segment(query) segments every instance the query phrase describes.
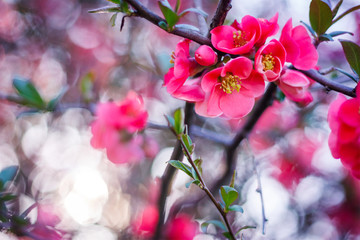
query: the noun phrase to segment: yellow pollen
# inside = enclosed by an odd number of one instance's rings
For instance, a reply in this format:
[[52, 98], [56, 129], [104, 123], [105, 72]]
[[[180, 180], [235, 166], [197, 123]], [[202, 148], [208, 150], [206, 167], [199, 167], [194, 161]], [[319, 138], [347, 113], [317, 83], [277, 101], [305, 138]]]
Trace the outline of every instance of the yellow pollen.
[[222, 89], [225, 93], [230, 94], [235, 90], [238, 92], [240, 91], [241, 85], [241, 81], [240, 77], [236, 76], [229, 72], [227, 72], [225, 76], [226, 77], [219, 77], [217, 81], [221, 83], [220, 89]]
[[175, 58], [175, 53], [176, 52], [172, 51], [170, 62], [170, 63], [174, 64]]
[[275, 61], [273, 56], [270, 54], [265, 54], [267, 55], [263, 55], [262, 62], [264, 72], [265, 71], [269, 70], [273, 70], [275, 65]]
[[233, 38], [234, 46], [237, 47], [241, 47], [245, 45], [246, 43], [247, 45], [247, 40], [244, 38], [246, 37], [244, 33], [243, 32], [239, 30], [240, 31], [234, 31], [233, 34]]

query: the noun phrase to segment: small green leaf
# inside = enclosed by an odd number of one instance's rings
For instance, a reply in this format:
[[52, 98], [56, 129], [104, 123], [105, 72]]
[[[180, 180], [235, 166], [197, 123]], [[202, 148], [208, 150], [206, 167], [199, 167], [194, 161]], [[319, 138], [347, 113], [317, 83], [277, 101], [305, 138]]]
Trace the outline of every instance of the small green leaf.
[[112, 15], [110, 19], [111, 26], [113, 27], [117, 24], [114, 23], [116, 23], [117, 15], [119, 13], [116, 13]]
[[175, 8], [175, 11], [177, 14], [180, 8], [181, 2], [181, 0], [177, 0]]
[[199, 180], [199, 178], [194, 168], [191, 168], [192, 177], [196, 180]]
[[223, 232], [222, 234], [228, 239], [233, 239], [230, 233], [228, 232]]
[[176, 160], [171, 160], [167, 162], [169, 163], [169, 164], [178, 169], [186, 173], [189, 177], [193, 178], [192, 172], [192, 168], [186, 164], [181, 162], [182, 161]]
[[239, 205], [232, 205], [228, 207], [228, 210], [231, 211], [239, 212], [243, 213], [244, 212], [243, 208]]
[[186, 9], [179, 14], [180, 17], [182, 17], [191, 12], [197, 14], [198, 14], [205, 18], [205, 20], [208, 16], [209, 15], [205, 12], [199, 9], [195, 8], [189, 8], [187, 9]]
[[354, 34], [352, 32], [342, 31], [335, 31], [328, 34], [329, 35], [333, 37], [345, 34], [348, 34], [353, 36]]
[[13, 181], [18, 171], [19, 167], [17, 166], [11, 166], [4, 168], [0, 173], [0, 181], [4, 184], [9, 181]]
[[117, 12], [121, 12], [121, 9], [118, 7], [103, 7], [99, 8], [87, 11], [90, 13], [108, 13]]
[[241, 228], [236, 232], [235, 236], [236, 235], [238, 235], [242, 230], [249, 229], [256, 229], [256, 227], [254, 226], [245, 226]]
[[192, 142], [191, 138], [186, 134], [181, 134], [181, 138], [184, 143], [186, 148], [190, 154], [192, 154], [194, 150], [194, 144]]
[[220, 188], [221, 198], [225, 205], [225, 210], [238, 198], [238, 194], [237, 190], [229, 186], [223, 186]]
[[195, 159], [194, 162], [195, 165], [200, 173], [201, 175], [202, 173], [202, 163], [203, 163], [202, 159], [198, 158], [199, 159]]
[[172, 30], [173, 26], [178, 22], [180, 18], [177, 14], [178, 13], [174, 12], [167, 0], [161, 0], [163, 1], [158, 1], [158, 6], [159, 4], [160, 9], [162, 12], [164, 17], [167, 22], [168, 28], [168, 30]]
[[174, 118], [175, 122], [174, 125], [174, 129], [177, 134], [182, 134], [184, 131], [184, 112], [182, 108], [178, 108], [174, 113]]
[[189, 188], [191, 184], [195, 184], [195, 185], [199, 186], [200, 182], [199, 180], [193, 180], [185, 184], [186, 188]]
[[165, 116], [165, 117], [168, 123], [168, 125], [170, 129], [174, 129], [175, 121], [173, 117], [166, 115]]
[[4, 202], [12, 200], [16, 198], [18, 196], [10, 194], [6, 194], [6, 195], [0, 197], [0, 201], [3, 201]]
[[337, 4], [332, 11], [332, 17], [333, 19], [336, 15], [340, 7], [343, 2], [343, 0], [340, 0]]
[[340, 40], [341, 43], [347, 60], [354, 72], [359, 76], [360, 76], [360, 46], [350, 41], [344, 40]]
[[319, 40], [322, 41], [334, 41], [334, 40], [331, 35], [327, 34], [322, 34], [319, 36]]
[[168, 26], [166, 22], [162, 21], [161, 20], [158, 24], [159, 27], [166, 31], [168, 30]]
[[352, 75], [343, 70], [339, 68], [335, 68], [337, 71], [345, 75], [351, 79], [355, 82], [357, 83], [358, 82], [356, 78]]
[[127, 2], [123, 0], [120, 0], [120, 8], [121, 12], [126, 13], [124, 14], [129, 14], [133, 12], [131, 10], [130, 12], [129, 6]]
[[120, 4], [120, 0], [106, 0], [108, 1], [116, 4]]
[[13, 85], [16, 90], [21, 97], [24, 98], [29, 106], [41, 109], [45, 109], [45, 103], [44, 101], [35, 87], [29, 80], [26, 80], [18, 78], [14, 78], [13, 81]]
[[236, 170], [234, 170], [231, 180], [229, 186], [233, 188], [234, 188], [236, 175]]
[[224, 224], [223, 223], [223, 222], [216, 220], [211, 220], [207, 221], [201, 224], [201, 231], [205, 233], [207, 232], [207, 227], [211, 224], [212, 224], [217, 227], [223, 230], [224, 231], [226, 231], [227, 230]]
[[309, 16], [312, 29], [314, 29], [314, 31], [320, 35], [326, 32], [326, 31], [332, 24], [332, 13], [331, 9], [328, 4], [320, 0], [312, 0], [310, 6]]
[[[89, 102], [94, 99], [94, 90], [95, 74], [92, 72], [88, 72], [86, 75], [81, 78], [79, 86], [80, 92], [83, 99], [87, 102]], [[116, 18], [117, 13], [112, 16]]]

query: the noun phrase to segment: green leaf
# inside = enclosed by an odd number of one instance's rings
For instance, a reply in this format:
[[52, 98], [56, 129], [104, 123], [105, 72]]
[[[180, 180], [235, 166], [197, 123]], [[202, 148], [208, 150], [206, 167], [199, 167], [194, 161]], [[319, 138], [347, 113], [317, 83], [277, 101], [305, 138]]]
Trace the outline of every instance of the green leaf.
[[337, 71], [345, 75], [351, 79], [355, 82], [357, 83], [358, 82], [354, 76], [339, 68], [335, 68]]
[[237, 190], [229, 186], [222, 186], [220, 190], [221, 198], [225, 205], [225, 210], [227, 210], [230, 205], [238, 198], [238, 194]]
[[9, 181], [13, 181], [18, 171], [19, 167], [17, 166], [11, 166], [4, 168], [0, 173], [0, 181], [4, 184]]
[[360, 46], [350, 41], [344, 40], [340, 40], [341, 43], [347, 60], [354, 72], [359, 76], [360, 76]]
[[322, 34], [319, 36], [319, 40], [322, 41], [334, 41], [334, 40], [331, 35], [327, 34]]
[[108, 13], [117, 12], [121, 12], [121, 9], [118, 7], [103, 7], [99, 8], [87, 11], [90, 13]]
[[199, 9], [195, 8], [189, 8], [187, 9], [186, 9], [179, 14], [180, 17], [182, 17], [191, 12], [197, 14], [198, 14], [205, 18], [205, 20], [208, 16], [209, 15], [205, 12]]
[[49, 111], [54, 111], [56, 107], [59, 102], [63, 97], [67, 91], [69, 87], [66, 84], [66, 86], [62, 88], [59, 94], [54, 98], [49, 101], [46, 108]]
[[201, 175], [202, 173], [202, 163], [203, 163], [202, 159], [198, 158], [199, 159], [195, 159], [194, 162], [195, 165], [200, 173]]
[[231, 205], [233, 206], [229, 206], [228, 209], [230, 211], [240, 212], [243, 213], [244, 212], [243, 208], [239, 205]]
[[335, 31], [328, 34], [329, 35], [333, 37], [345, 34], [349, 34], [353, 36], [354, 34], [352, 32], [342, 31]]
[[118, 13], [116, 13], [112, 15], [110, 19], [111, 26], [113, 27], [117, 24], [114, 23], [116, 22], [117, 16]]
[[186, 164], [181, 162], [182, 161], [176, 160], [171, 160], [167, 162], [169, 163], [169, 164], [178, 169], [186, 173], [189, 177], [193, 178], [192, 172], [192, 168]]
[[0, 197], [0, 201], [4, 202], [12, 200], [16, 198], [18, 196], [10, 194], [6, 194], [6, 195]]
[[177, 0], [175, 8], [175, 11], [177, 14], [180, 8], [181, 2], [181, 0]]
[[[82, 98], [87, 102], [89, 102], [94, 99], [94, 90], [95, 74], [92, 72], [88, 72], [86, 75], [81, 78], [79, 87]], [[114, 16], [118, 15], [117, 14], [117, 13], [113, 15]]]
[[166, 31], [168, 30], [168, 26], [166, 22], [162, 21], [161, 20], [158, 24], [159, 27]]
[[200, 182], [199, 180], [193, 180], [185, 184], [186, 188], [189, 188], [191, 184], [195, 184], [195, 185], [199, 186]]
[[236, 235], [238, 235], [242, 230], [249, 229], [256, 229], [256, 227], [254, 226], [245, 226], [241, 228], [236, 232], [235, 236]]
[[216, 220], [211, 220], [207, 221], [201, 224], [201, 231], [205, 233], [207, 232], [207, 227], [211, 224], [212, 224], [217, 227], [223, 230], [223, 231], [227, 231], [227, 230], [224, 224], [223, 223], [223, 222]]
[[166, 115], [165, 116], [165, 117], [168, 123], [168, 125], [170, 129], [174, 129], [175, 121], [173, 117]]
[[120, 4], [120, 0], [106, 0], [108, 1], [116, 4]]
[[35, 87], [29, 80], [26, 80], [18, 78], [14, 78], [13, 81], [13, 85], [15, 89], [16, 89], [18, 93], [26, 102], [29, 106], [41, 109], [45, 109], [45, 103], [44, 101]]
[[275, 97], [279, 102], [283, 102], [284, 101], [286, 96], [285, 95], [282, 91], [278, 88], [276, 92]]
[[332, 17], [333, 19], [336, 15], [340, 7], [343, 2], [343, 0], [340, 0], [337, 4], [332, 11]]
[[332, 13], [331, 9], [328, 4], [320, 0], [311, 0], [309, 15], [311, 26], [318, 35], [325, 33], [328, 28], [332, 25]]
[[236, 170], [234, 170], [231, 180], [229, 186], [233, 188], [234, 188], [235, 181], [236, 175]]
[[133, 12], [129, 9], [129, 6], [127, 2], [123, 0], [120, 0], [120, 8], [121, 12], [126, 13], [124, 14], [129, 14]]
[[186, 134], [181, 134], [181, 138], [184, 143], [186, 148], [190, 154], [192, 154], [194, 150], [194, 144], [192, 142], [191, 138]]
[[191, 168], [192, 177], [196, 180], [199, 180], [199, 178], [194, 168]]
[[158, 6], [159, 4], [160, 9], [162, 12], [164, 17], [167, 22], [168, 28], [168, 30], [172, 30], [174, 25], [178, 22], [180, 18], [177, 14], [177, 13], [173, 11], [172, 7], [170, 5], [167, 0], [161, 0], [163, 1], [158, 1]]
[[174, 113], [174, 121], [175, 121], [174, 125], [174, 129], [177, 134], [182, 134], [184, 131], [184, 112], [182, 108], [178, 108]]
[[230, 233], [228, 232], [223, 232], [222, 234], [228, 239], [232, 239], [232, 237]]

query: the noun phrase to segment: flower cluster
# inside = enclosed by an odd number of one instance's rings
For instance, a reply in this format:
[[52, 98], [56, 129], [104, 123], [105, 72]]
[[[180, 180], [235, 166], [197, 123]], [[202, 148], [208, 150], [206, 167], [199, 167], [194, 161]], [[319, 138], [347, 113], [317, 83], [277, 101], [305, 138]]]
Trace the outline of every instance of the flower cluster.
[[142, 130], [145, 128], [148, 115], [144, 108], [144, 104], [142, 98], [134, 92], [130, 91], [124, 100], [120, 102], [108, 102], [98, 104], [96, 111], [97, 119], [91, 124], [91, 131], [93, 135], [91, 141], [92, 146], [97, 149], [106, 149], [107, 156], [110, 161], [117, 164], [129, 162], [138, 162], [143, 159], [149, 154], [153, 154], [147, 150], [147, 145], [149, 144], [154, 145], [152, 149], [156, 149], [156, 145], [151, 140], [147, 139], [141, 135], [136, 134], [137, 132]]
[[[190, 40], [185, 39], [178, 43], [176, 50], [172, 57], [173, 66], [165, 76], [164, 85], [172, 96], [183, 100], [195, 102], [195, 110], [200, 115], [210, 117], [224, 116], [231, 119], [238, 119], [244, 117], [252, 110], [256, 98], [264, 93], [266, 82], [274, 82], [290, 100], [306, 105], [312, 101], [312, 96], [307, 90], [311, 81], [299, 71], [288, 69], [285, 64], [288, 63], [301, 70], [308, 70], [314, 68], [317, 63], [318, 57], [316, 49], [311, 43], [311, 39], [304, 26], [293, 27], [291, 18], [284, 26], [279, 40], [273, 39], [266, 43], [268, 38], [276, 34], [279, 29], [277, 21], [279, 15], [277, 14], [269, 20], [256, 18], [248, 15], [243, 17], [240, 23], [236, 20], [229, 26], [218, 26], [211, 31], [211, 42], [214, 49], [207, 46], [200, 46], [195, 53], [195, 57], [191, 57], [189, 53]], [[226, 56], [218, 59], [215, 49]], [[188, 79], [199, 75], [204, 72], [201, 77], [194, 79]], [[205, 66], [213, 66], [207, 70]], [[232, 59], [228, 60], [230, 55]]]
[[340, 93], [338, 97], [330, 106], [328, 114], [328, 120], [331, 131], [329, 138], [329, 144], [333, 157], [340, 158], [343, 165], [350, 170], [356, 178], [360, 179], [360, 88], [358, 84], [356, 91], [357, 95], [356, 98], [347, 100], [345, 96]]

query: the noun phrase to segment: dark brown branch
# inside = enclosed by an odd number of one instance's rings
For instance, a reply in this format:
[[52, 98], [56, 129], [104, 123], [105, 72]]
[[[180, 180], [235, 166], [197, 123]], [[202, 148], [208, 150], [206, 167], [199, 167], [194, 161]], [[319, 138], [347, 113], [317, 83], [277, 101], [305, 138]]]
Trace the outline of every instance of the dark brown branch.
[[223, 25], [224, 22], [228, 12], [231, 8], [231, 0], [220, 0], [214, 16], [210, 25], [210, 30], [218, 26]]
[[[138, 16], [146, 19], [155, 25], [159, 27], [159, 23], [162, 22], [166, 22], [166, 20], [157, 15], [151, 11], [139, 2], [140, 1], [134, 0], [125, 0], [127, 3], [131, 5], [136, 12], [135, 12]], [[183, 27], [179, 27], [175, 26], [173, 30], [168, 32], [175, 35], [190, 39], [198, 43], [203, 45], [207, 45], [211, 46], [211, 42], [207, 37], [203, 36], [200, 32], [189, 29]]]

